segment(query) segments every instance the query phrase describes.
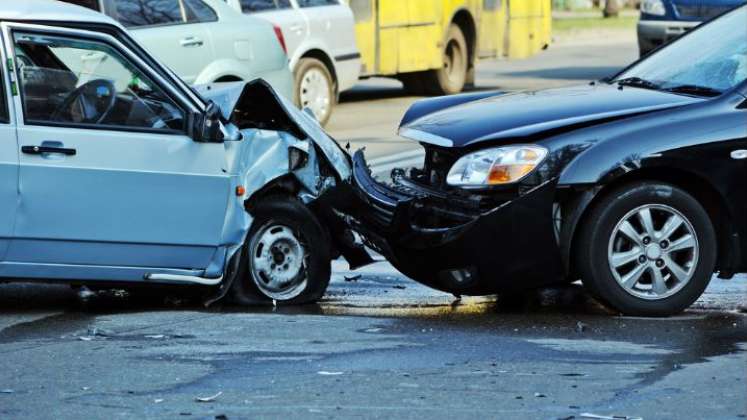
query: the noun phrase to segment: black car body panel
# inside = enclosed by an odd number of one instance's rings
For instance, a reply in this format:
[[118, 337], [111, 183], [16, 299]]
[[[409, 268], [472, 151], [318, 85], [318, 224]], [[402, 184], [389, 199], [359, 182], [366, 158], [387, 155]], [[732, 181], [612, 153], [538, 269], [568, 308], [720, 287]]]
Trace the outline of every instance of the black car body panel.
[[[400, 129], [415, 130], [450, 140], [453, 147], [484, 146], [484, 142], [499, 143], [503, 140], [514, 142], [519, 138], [529, 139], [540, 136], [545, 136], [555, 130], [568, 130], [642, 114], [678, 107], [702, 101], [698, 98], [644, 89], [617, 87], [603, 82], [580, 86], [493, 96], [448, 107], [413, 120], [406, 117], [406, 122]], [[458, 104], [459, 99], [450, 99]]]

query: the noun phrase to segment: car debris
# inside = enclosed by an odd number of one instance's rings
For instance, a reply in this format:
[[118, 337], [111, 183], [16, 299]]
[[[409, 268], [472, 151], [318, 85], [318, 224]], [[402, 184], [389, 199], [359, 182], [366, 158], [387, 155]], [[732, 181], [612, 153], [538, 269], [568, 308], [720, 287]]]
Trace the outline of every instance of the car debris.
[[195, 400], [196, 402], [205, 403], [212, 402], [214, 401], [224, 393], [221, 391], [214, 395], [206, 397], [196, 397]]
[[639, 417], [619, 415], [601, 415], [590, 413], [584, 413], [580, 415], [580, 419], [606, 420], [643, 420], [643, 418]]

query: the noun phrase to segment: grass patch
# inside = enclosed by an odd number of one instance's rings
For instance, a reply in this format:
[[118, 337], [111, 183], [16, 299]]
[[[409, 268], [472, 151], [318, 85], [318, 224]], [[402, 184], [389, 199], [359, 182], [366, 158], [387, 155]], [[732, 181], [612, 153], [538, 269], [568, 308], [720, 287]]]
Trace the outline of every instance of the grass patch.
[[639, 17], [631, 16], [622, 16], [614, 18], [604, 18], [600, 15], [599, 17], [577, 17], [553, 19], [553, 31], [560, 32], [570, 32], [597, 29], [635, 29]]

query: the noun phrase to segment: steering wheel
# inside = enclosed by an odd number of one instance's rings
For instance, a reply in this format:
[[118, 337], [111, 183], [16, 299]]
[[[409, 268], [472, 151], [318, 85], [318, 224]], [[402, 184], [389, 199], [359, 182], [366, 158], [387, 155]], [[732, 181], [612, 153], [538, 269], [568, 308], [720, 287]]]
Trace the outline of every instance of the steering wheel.
[[51, 117], [52, 121], [70, 121], [72, 116], [72, 111], [71, 107], [78, 102], [82, 116], [81, 120], [76, 122], [100, 124], [109, 114], [114, 108], [117, 97], [115, 85], [110, 80], [102, 79], [96, 79], [87, 82], [72, 91], [54, 111]]

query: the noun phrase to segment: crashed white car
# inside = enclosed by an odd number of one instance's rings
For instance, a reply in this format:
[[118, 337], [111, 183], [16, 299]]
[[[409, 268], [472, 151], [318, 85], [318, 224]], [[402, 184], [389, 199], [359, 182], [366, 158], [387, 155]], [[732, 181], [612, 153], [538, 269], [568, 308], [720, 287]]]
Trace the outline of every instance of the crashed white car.
[[174, 283], [212, 286], [214, 300], [231, 292], [239, 303], [303, 303], [322, 297], [330, 277], [330, 258], [339, 253], [350, 256], [353, 266], [368, 261], [327, 204], [351, 175], [349, 156], [321, 130], [316, 121], [277, 95], [263, 80], [194, 91], [148, 53], [114, 20], [84, 8], [45, 0], [0, 3], [0, 24], [3, 36], [0, 93], [0, 227], [0, 279], [40, 279], [95, 286], [138, 283]]

